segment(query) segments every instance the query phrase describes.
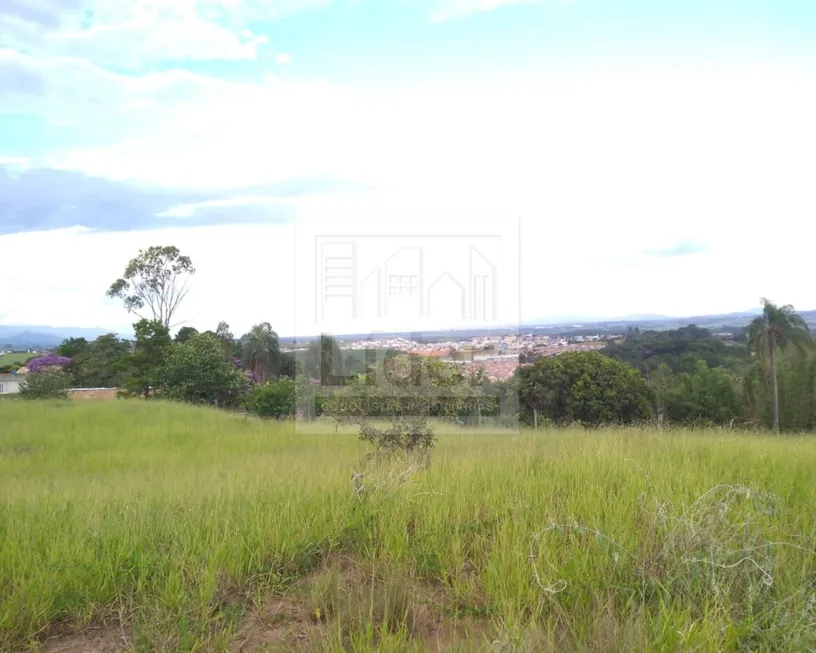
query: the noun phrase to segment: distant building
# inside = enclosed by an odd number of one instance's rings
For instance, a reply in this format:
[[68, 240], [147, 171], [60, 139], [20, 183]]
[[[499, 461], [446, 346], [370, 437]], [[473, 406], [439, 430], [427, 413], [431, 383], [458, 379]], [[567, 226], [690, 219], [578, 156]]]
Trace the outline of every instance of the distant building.
[[16, 394], [20, 392], [20, 385], [25, 381], [25, 374], [0, 374], [0, 394]]

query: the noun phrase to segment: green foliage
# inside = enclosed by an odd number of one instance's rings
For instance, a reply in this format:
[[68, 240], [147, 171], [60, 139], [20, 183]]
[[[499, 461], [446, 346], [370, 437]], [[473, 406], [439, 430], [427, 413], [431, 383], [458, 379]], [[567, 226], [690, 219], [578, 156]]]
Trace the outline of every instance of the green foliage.
[[87, 351], [89, 344], [85, 338], [81, 337], [77, 338], [70, 338], [66, 339], [56, 348], [55, 353], [58, 355], [73, 359]]
[[189, 326], [187, 326], [180, 328], [173, 340], [178, 343], [182, 343], [186, 342], [191, 338], [199, 333], [197, 329]]
[[164, 365], [158, 372], [156, 382], [158, 392], [161, 396], [186, 402], [214, 404], [223, 406], [235, 404], [242, 393], [247, 391], [251, 384], [246, 373], [237, 368], [224, 350], [222, 341], [215, 336], [203, 333], [171, 348]]
[[20, 393], [23, 398], [29, 400], [52, 399], [62, 399], [67, 398], [70, 385], [70, 377], [64, 369], [56, 367], [45, 367], [38, 371], [27, 374], [24, 381], [20, 387]]
[[339, 386], [344, 384], [346, 374], [343, 353], [338, 342], [332, 336], [322, 333], [318, 340], [310, 343], [302, 358], [302, 372], [308, 378], [319, 381], [322, 386]]
[[502, 405], [501, 391], [499, 386], [490, 382], [482, 368], [476, 368], [460, 378], [454, 387], [454, 395], [458, 400], [458, 417], [460, 421], [480, 427], [484, 418], [491, 417], [497, 417], [501, 413]]
[[404, 452], [411, 453], [419, 451], [427, 451], [433, 447], [435, 439], [434, 431], [432, 427], [422, 415], [413, 416], [394, 419], [389, 427], [381, 428], [368, 423], [360, 424], [360, 439], [374, 445], [379, 452]]
[[294, 416], [296, 405], [296, 383], [290, 378], [281, 378], [261, 385], [254, 386], [246, 395], [243, 400], [244, 407], [251, 412], [263, 418], [280, 418]]
[[570, 352], [553, 358], [541, 357], [533, 365], [519, 369], [519, 389], [523, 421], [531, 423], [533, 410], [557, 423], [566, 424], [577, 422], [587, 425], [630, 423], [650, 419], [652, 392], [638, 371], [598, 352]]
[[181, 255], [180, 251], [175, 246], [153, 246], [145, 250], [140, 250], [137, 256], [130, 260], [123, 275], [112, 284], [107, 292], [108, 297], [121, 299], [127, 311], [133, 313], [142, 318], [147, 318], [138, 312], [144, 309], [148, 310], [152, 319], [160, 322], [166, 327], [170, 328], [172, 317], [187, 293], [186, 283], [195, 270], [189, 257]]
[[780, 429], [780, 417], [778, 375], [776, 360], [778, 350], [786, 347], [804, 353], [812, 348], [813, 342], [807, 324], [795, 311], [791, 305], [779, 306], [762, 297], [763, 311], [746, 329], [747, 345], [756, 355], [767, 371], [771, 382], [772, 414], [772, 429], [778, 433]]
[[750, 357], [745, 347], [739, 344], [722, 340], [712, 336], [709, 330], [691, 325], [680, 329], [640, 332], [634, 329], [630, 330], [621, 342], [611, 342], [601, 351], [604, 354], [638, 369], [646, 375], [650, 374], [662, 364], [666, 364], [673, 373], [685, 372], [694, 373], [698, 361], [703, 360], [708, 367], [727, 367], [737, 370], [749, 363]]
[[[428, 451], [434, 444], [434, 432], [428, 421], [430, 417], [455, 417], [461, 411], [464, 398], [462, 387], [465, 382], [460, 372], [455, 366], [422, 356], [402, 354], [387, 355], [375, 365], [371, 365], [366, 373], [350, 379], [344, 388], [335, 389], [325, 407], [326, 414], [334, 417], [337, 423], [360, 423], [360, 438], [374, 445], [378, 451], [388, 452], [398, 450], [409, 452], [419, 449]], [[384, 418], [391, 422], [385, 427], [373, 422]]]
[[157, 385], [157, 380], [162, 368], [166, 361], [173, 344], [168, 328], [159, 321], [143, 319], [134, 324], [135, 339], [134, 352], [128, 357], [129, 375], [122, 385], [122, 394], [142, 395], [147, 398], [150, 394], [150, 390]]
[[279, 376], [281, 365], [281, 355], [278, 336], [267, 321], [252, 327], [241, 339], [243, 358], [247, 367], [257, 382], [263, 384], [269, 379]]
[[72, 383], [75, 387], [121, 387], [128, 377], [131, 342], [119, 338], [114, 334], [106, 334], [80, 348], [73, 359], [71, 367]]
[[739, 381], [720, 368], [709, 368], [703, 360], [699, 360], [693, 374], [685, 372], [673, 376], [667, 365], [662, 364], [650, 378], [650, 385], [654, 391], [656, 404], [659, 410], [671, 423], [702, 426], [721, 425], [731, 425], [741, 417], [741, 396]]
[[[816, 426], [816, 352], [810, 351], [801, 352], [791, 347], [776, 351], [776, 363], [779, 405], [779, 431], [795, 432], [812, 431]], [[769, 370], [762, 362], [756, 361], [745, 376], [745, 390], [743, 404], [747, 421], [754, 426], [769, 427], [773, 425], [774, 411], [773, 388], [769, 378]]]
[[294, 352], [282, 352], [281, 355], [280, 376], [289, 378], [295, 380], [300, 373], [300, 365]]

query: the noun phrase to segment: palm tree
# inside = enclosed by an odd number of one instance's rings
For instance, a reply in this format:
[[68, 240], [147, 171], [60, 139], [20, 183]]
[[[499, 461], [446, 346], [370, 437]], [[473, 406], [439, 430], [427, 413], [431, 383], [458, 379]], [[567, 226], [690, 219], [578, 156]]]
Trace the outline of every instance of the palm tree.
[[265, 383], [268, 378], [278, 376], [281, 365], [281, 355], [278, 335], [267, 321], [252, 327], [249, 332], [242, 337], [241, 341], [244, 357], [247, 363], [247, 367], [258, 383]]
[[765, 361], [769, 368], [772, 382], [773, 417], [773, 430], [779, 433], [779, 404], [776, 353], [778, 349], [791, 345], [801, 350], [813, 343], [807, 324], [795, 311], [791, 305], [779, 306], [762, 297], [763, 312], [745, 328], [749, 347], [755, 351], [760, 361]]

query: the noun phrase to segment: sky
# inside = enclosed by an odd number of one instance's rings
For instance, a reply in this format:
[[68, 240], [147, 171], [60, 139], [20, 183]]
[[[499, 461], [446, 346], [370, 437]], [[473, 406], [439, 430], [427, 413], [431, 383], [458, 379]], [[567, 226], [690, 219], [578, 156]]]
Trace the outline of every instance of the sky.
[[608, 317], [647, 313], [684, 316], [752, 309], [763, 296], [804, 309], [816, 308], [811, 255], [816, 211], [816, 3], [806, 0], [296, 0], [5, 0], [0, 26], [0, 324], [98, 327], [128, 332], [134, 318], [104, 292], [141, 247], [174, 244], [191, 257], [197, 269], [177, 321], [205, 330], [225, 319], [238, 334], [265, 320], [282, 334], [457, 326], [450, 311], [413, 320], [393, 313], [317, 319], [316, 237], [356, 239], [392, 234], [374, 249], [429, 242], [450, 244], [425, 249], [426, 270], [477, 234], [501, 237], [493, 313], [461, 317], [504, 324], [576, 316]]

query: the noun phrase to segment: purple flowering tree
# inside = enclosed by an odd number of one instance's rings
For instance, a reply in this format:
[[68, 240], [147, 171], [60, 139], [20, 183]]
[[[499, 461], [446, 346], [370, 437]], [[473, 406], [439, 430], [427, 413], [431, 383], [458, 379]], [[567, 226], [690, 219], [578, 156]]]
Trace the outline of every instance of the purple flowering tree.
[[26, 366], [30, 372], [35, 373], [44, 369], [55, 368], [63, 368], [67, 367], [71, 364], [72, 359], [67, 357], [51, 354], [47, 354], [31, 359], [26, 365]]

